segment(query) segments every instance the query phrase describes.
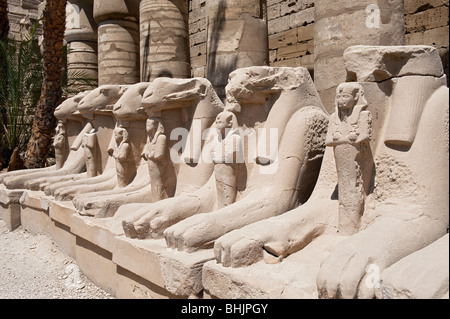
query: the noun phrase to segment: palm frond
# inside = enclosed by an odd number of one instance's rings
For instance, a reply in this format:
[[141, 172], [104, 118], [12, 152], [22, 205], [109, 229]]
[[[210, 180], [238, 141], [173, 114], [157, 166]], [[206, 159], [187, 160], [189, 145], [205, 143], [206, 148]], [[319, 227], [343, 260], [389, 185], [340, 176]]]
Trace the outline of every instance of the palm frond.
[[28, 140], [30, 136], [33, 118], [40, 94], [42, 85], [42, 62], [40, 50], [36, 34], [36, 24], [24, 38], [21, 42], [10, 39], [4, 41], [0, 41], [0, 56], [1, 60], [0, 75], [0, 122], [2, 130], [2, 134], [0, 143], [4, 158], [9, 158], [15, 148], [18, 147], [20, 151], [24, 151]]

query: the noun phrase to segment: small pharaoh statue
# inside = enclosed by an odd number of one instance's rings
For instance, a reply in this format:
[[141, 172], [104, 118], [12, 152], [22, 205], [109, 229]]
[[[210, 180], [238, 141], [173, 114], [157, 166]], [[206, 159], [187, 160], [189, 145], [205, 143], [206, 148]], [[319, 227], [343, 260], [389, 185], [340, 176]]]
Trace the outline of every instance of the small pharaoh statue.
[[363, 89], [359, 83], [348, 82], [340, 84], [337, 88], [335, 103], [336, 111], [330, 118], [326, 145], [334, 147], [334, 153], [337, 171], [338, 179], [339, 215], [339, 232], [345, 235], [350, 235], [359, 230], [361, 217], [364, 211], [365, 193], [362, 169], [365, 154], [371, 138], [371, 129], [372, 121], [370, 112], [366, 110], [368, 104], [365, 98]]
[[167, 164], [167, 139], [161, 118], [155, 117], [148, 118], [146, 123], [147, 141], [144, 152], [142, 155], [147, 161], [151, 183], [151, 201], [155, 202], [169, 197], [164, 180], [166, 174]]
[[64, 163], [66, 150], [66, 132], [64, 123], [60, 120], [56, 128], [55, 135], [53, 143], [53, 146], [55, 150], [56, 168], [57, 169], [63, 168], [62, 167]]
[[115, 147], [112, 153], [112, 157], [116, 160], [116, 170], [118, 182], [118, 187], [123, 187], [127, 186], [132, 176], [130, 176], [132, 172], [127, 169], [128, 159], [131, 150], [129, 142], [129, 134], [127, 130], [122, 126], [117, 126], [114, 131]]
[[212, 159], [214, 163], [214, 171], [216, 182], [218, 208], [222, 208], [235, 202], [237, 194], [237, 165], [239, 162], [243, 162], [242, 155], [243, 155], [240, 135], [236, 132], [237, 122], [236, 116], [231, 111], [225, 111], [218, 114], [215, 121], [217, 132], [211, 152]]
[[84, 134], [82, 144], [82, 146], [84, 150], [87, 176], [89, 177], [93, 177], [97, 175], [96, 158], [96, 144], [97, 134], [96, 136], [97, 131], [96, 129], [92, 129], [92, 130]]

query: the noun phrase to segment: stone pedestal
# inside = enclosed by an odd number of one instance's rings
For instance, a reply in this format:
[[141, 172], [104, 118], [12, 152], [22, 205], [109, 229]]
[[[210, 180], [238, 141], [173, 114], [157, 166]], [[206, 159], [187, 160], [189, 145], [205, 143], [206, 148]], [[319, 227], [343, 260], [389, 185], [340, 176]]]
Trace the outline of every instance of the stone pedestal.
[[70, 230], [70, 226], [52, 218], [50, 215], [50, 209], [52, 197], [46, 196], [42, 191], [33, 191], [25, 190], [20, 200], [21, 212], [21, 223], [23, 228], [32, 233], [39, 234], [45, 234], [49, 235], [60, 249], [70, 257], [76, 259], [74, 243], [75, 245], [75, 237]]
[[26, 190], [22, 196], [20, 202], [22, 213], [22, 224], [26, 230], [35, 233], [45, 233], [52, 237], [56, 245], [76, 261], [83, 273], [95, 283], [118, 298], [147, 298], [154, 299], [201, 297], [203, 292], [202, 279], [202, 267], [204, 263], [215, 258], [212, 249], [189, 254], [166, 248], [165, 240], [134, 240], [113, 232], [108, 225], [112, 218], [97, 218], [79, 215], [71, 201], [56, 201], [40, 192]]
[[19, 200], [24, 190], [11, 190], [7, 189], [2, 183], [0, 186], [0, 218], [5, 222], [7, 227], [10, 231], [14, 230], [21, 225], [20, 207]]
[[320, 267], [320, 263], [326, 258], [331, 250], [341, 241], [346, 237], [343, 236], [329, 235], [318, 238], [301, 251], [289, 256], [280, 263], [276, 264], [267, 264], [263, 260], [245, 268], [236, 268], [224, 267], [214, 261], [210, 261], [205, 264], [203, 270], [203, 285], [205, 289], [205, 298], [234, 299], [318, 299], [318, 294], [316, 284], [316, 274]]

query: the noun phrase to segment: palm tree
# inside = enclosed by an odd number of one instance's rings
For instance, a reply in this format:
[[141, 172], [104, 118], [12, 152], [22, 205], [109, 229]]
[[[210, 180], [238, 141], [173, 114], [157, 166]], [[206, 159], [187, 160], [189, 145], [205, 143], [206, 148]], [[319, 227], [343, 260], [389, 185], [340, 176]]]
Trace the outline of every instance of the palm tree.
[[9, 163], [8, 170], [11, 170], [23, 168], [22, 158], [18, 155], [26, 149], [26, 145], [30, 137], [33, 118], [40, 96], [42, 85], [42, 60], [36, 32], [37, 22], [24, 37], [21, 41], [9, 39], [0, 42], [0, 111], [2, 115], [0, 118], [0, 154], [3, 166]]
[[[0, 42], [6, 41], [8, 34], [9, 30], [8, 9], [7, 0], [0, 0]], [[6, 114], [3, 107], [0, 106], [0, 120], [3, 124], [6, 118]], [[0, 144], [0, 170], [4, 166], [5, 162], [3, 155], [3, 150]], [[0, 126], [0, 142], [4, 134], [3, 128]], [[4, 64], [0, 64], [0, 74], [3, 74], [5, 71], [3, 65]], [[0, 60], [4, 60], [3, 59], [0, 52]]]
[[32, 134], [27, 146], [27, 150], [24, 157], [24, 163], [26, 168], [37, 168], [45, 166], [46, 159], [51, 149], [52, 139], [57, 122], [54, 116], [54, 111], [61, 101], [62, 97], [61, 81], [63, 72], [63, 43], [65, 30], [66, 10], [66, 0], [47, 0], [43, 15], [43, 77], [44, 75], [42, 90], [34, 118], [32, 130]]

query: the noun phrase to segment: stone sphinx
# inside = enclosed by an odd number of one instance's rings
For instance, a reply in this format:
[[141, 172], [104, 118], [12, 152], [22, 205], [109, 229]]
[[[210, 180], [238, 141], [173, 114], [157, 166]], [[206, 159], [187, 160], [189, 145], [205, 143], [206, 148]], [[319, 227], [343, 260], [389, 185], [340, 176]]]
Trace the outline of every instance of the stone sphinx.
[[[306, 68], [286, 68], [252, 67], [237, 70], [231, 74], [229, 83], [227, 86], [226, 109], [235, 111], [239, 122], [245, 116], [247, 102], [265, 101], [260, 107], [267, 112], [265, 123], [257, 128], [256, 133], [257, 144], [254, 150], [249, 142], [246, 147], [248, 154], [252, 154], [253, 167], [248, 169], [248, 177], [245, 185], [239, 191], [236, 201], [221, 208], [217, 207], [209, 212], [190, 217], [168, 228], [164, 233], [168, 246], [182, 250], [192, 251], [212, 242], [226, 233], [258, 220], [281, 214], [303, 203], [311, 193], [313, 183], [318, 173], [323, 153], [328, 118]], [[246, 164], [251, 160], [247, 157]]]
[[85, 170], [81, 147], [80, 138], [91, 127], [85, 121], [78, 111], [78, 106], [80, 102], [90, 91], [86, 91], [66, 100], [56, 108], [55, 113], [58, 123], [54, 140], [56, 163], [50, 167], [16, 171], [0, 174], [0, 179], [6, 187], [10, 189], [31, 188], [35, 189], [36, 187], [31, 181], [38, 179], [44, 182], [51, 177], [57, 176], [61, 178], [70, 174], [80, 173]]
[[[219, 113], [223, 111], [223, 105], [209, 81], [202, 78], [184, 79], [156, 78], [145, 92], [142, 104], [149, 117], [147, 121], [148, 140], [143, 155], [147, 160], [151, 183], [151, 195], [146, 198], [148, 204], [131, 204], [120, 207], [111, 223], [115, 232], [120, 233], [124, 231], [128, 236], [145, 238], [153, 235], [146, 223], [142, 225], [134, 221], [144, 220], [150, 215], [159, 226], [155, 229], [160, 235], [166, 224], [178, 219], [177, 210], [181, 214], [187, 211], [192, 214], [197, 212], [203, 201], [201, 196], [197, 195], [204, 186], [210, 179], [214, 169], [213, 161], [204, 161], [201, 154], [204, 144], [209, 143], [201, 137], [203, 131], [210, 128]], [[166, 212], [173, 211], [172, 215], [166, 217]], [[176, 133], [180, 127], [184, 129]], [[122, 220], [124, 226], [122, 230]]]
[[[232, 73], [227, 90], [227, 98], [226, 111], [218, 115], [214, 128], [221, 128], [223, 120], [232, 122], [226, 126], [230, 129], [238, 127], [250, 129], [248, 137], [241, 136], [244, 148], [249, 148], [248, 156], [255, 155], [253, 160], [246, 159], [239, 163], [235, 163], [238, 167], [226, 167], [218, 170], [218, 165], [228, 164], [212, 155], [213, 170], [206, 185], [190, 196], [173, 197], [174, 207], [166, 200], [148, 207], [145, 216], [132, 219], [128, 217], [124, 223], [127, 235], [142, 238], [164, 234], [169, 247], [190, 251], [200, 248], [229, 231], [257, 220], [282, 213], [306, 200], [312, 187], [305, 179], [313, 180], [318, 171], [323, 150], [328, 119], [317, 96], [309, 74], [305, 68], [284, 68], [252, 67], [238, 70]], [[249, 140], [256, 141], [257, 129], [262, 127], [277, 132], [275, 142], [279, 146], [277, 155], [264, 153], [267, 139], [263, 138], [264, 133], [260, 134], [258, 143], [261, 151], [258, 155], [256, 143], [252, 146]], [[218, 193], [224, 178], [232, 179], [238, 177], [227, 190]], [[202, 158], [214, 153], [214, 137], [209, 145], [205, 145]], [[289, 142], [296, 139], [300, 141], [295, 148]], [[239, 157], [233, 148], [234, 160]], [[234, 148], [239, 143], [233, 141]], [[317, 130], [309, 132], [312, 127]]]
[[143, 94], [151, 83], [146, 82], [132, 85], [131, 85], [114, 106], [113, 113], [116, 119], [116, 127], [114, 131], [114, 145], [108, 151], [110, 155], [115, 161], [117, 184], [114, 189], [78, 195], [74, 198], [73, 202], [78, 211], [85, 215], [89, 215], [99, 217], [109, 217], [113, 215], [120, 206], [129, 203], [133, 203], [146, 202], [151, 193], [150, 180], [146, 160], [142, 157], [146, 144], [146, 125], [147, 115], [141, 105]]
[[68, 99], [58, 106], [55, 112], [55, 116], [58, 121], [58, 125], [56, 129], [56, 135], [54, 139], [56, 160], [56, 164], [50, 167], [16, 171], [0, 174], [0, 179], [2, 183], [0, 186], [0, 212], [2, 217], [7, 223], [9, 229], [14, 229], [21, 224], [20, 215], [21, 208], [19, 202], [20, 198], [27, 188], [36, 188], [41, 184], [47, 183], [53, 178], [63, 179], [74, 173], [81, 173], [85, 168], [83, 154], [80, 145], [80, 137], [89, 128], [82, 117], [77, 110], [79, 101], [88, 93], [84, 92]]
[[449, 235], [448, 233], [424, 248], [417, 251], [403, 258], [386, 269], [380, 275], [379, 288], [384, 299], [449, 299]]
[[76, 193], [84, 193], [112, 187], [111, 184], [115, 177], [114, 172], [114, 163], [110, 163], [107, 149], [111, 142], [115, 122], [112, 111], [114, 105], [124, 93], [129, 86], [113, 85], [103, 85], [98, 88], [93, 90], [82, 99], [78, 106], [78, 110], [89, 122], [85, 132], [81, 137], [81, 143], [86, 169], [85, 173], [69, 175], [66, 179], [54, 179], [51, 184], [40, 187], [47, 195], [53, 195], [58, 200], [65, 200], [72, 199]]
[[[318, 180], [310, 199], [303, 205], [284, 214], [246, 226], [219, 238], [215, 244], [216, 261], [226, 267], [239, 267], [253, 264], [261, 260], [268, 262], [284, 260], [281, 264], [296, 260], [311, 246], [316, 245], [315, 256], [324, 256], [314, 274], [317, 295], [322, 298], [373, 298], [396, 293], [391, 284], [405, 283], [405, 277], [398, 279], [403, 274], [390, 269], [410, 270], [414, 273], [425, 267], [411, 267], [405, 259], [412, 260], [418, 256], [428, 256], [439, 249], [425, 248], [447, 234], [449, 185], [448, 178], [448, 90], [437, 50], [431, 47], [419, 46], [379, 47], [357, 46], [345, 50], [344, 58], [349, 80], [360, 83], [345, 83], [337, 89], [336, 111], [345, 104], [339, 95], [346, 91], [354, 91], [348, 96], [350, 101], [363, 91], [365, 98], [351, 104], [355, 107], [360, 104], [359, 120], [355, 120], [360, 134], [355, 136], [350, 132], [338, 135], [334, 127], [338, 114], [332, 116], [327, 139], [328, 143]], [[349, 139], [340, 145], [350, 146], [359, 140], [367, 145], [345, 157], [337, 149], [336, 142], [346, 135]], [[203, 279], [207, 289], [214, 289], [215, 274], [221, 271], [212, 264], [204, 267], [213, 270]], [[386, 280], [385, 288], [378, 281], [372, 282], [373, 268]], [[211, 294], [223, 297], [223, 290], [217, 289]], [[350, 205], [346, 205], [347, 192], [352, 193]], [[299, 263], [295, 269], [303, 269]]]

